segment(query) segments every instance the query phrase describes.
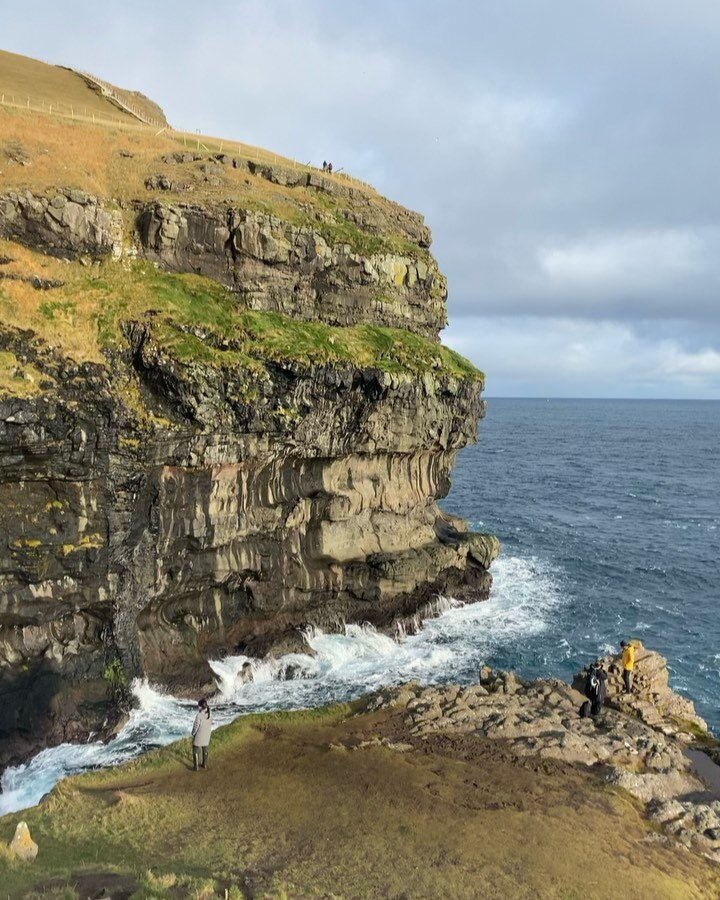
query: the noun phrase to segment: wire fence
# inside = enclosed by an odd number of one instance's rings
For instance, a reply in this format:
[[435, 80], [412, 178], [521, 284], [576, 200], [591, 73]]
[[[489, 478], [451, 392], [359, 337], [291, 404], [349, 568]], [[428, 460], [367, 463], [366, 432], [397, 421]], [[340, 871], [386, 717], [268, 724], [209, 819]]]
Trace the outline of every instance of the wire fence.
[[133, 104], [124, 96], [118, 92], [113, 85], [103, 80], [98, 78], [90, 73], [79, 70], [71, 70], [78, 74], [92, 85], [97, 86], [100, 90], [102, 95], [109, 98], [127, 112], [136, 118], [141, 122], [152, 127], [163, 127], [167, 123], [151, 116], [144, 110]]
[[[375, 189], [372, 185], [341, 170], [337, 170], [330, 174], [310, 162], [303, 162], [273, 153], [262, 148], [240, 142], [210, 137], [195, 132], [179, 131], [158, 120], [141, 120], [129, 105], [125, 115], [110, 115], [94, 110], [86, 105], [73, 104], [62, 100], [37, 100], [29, 96], [9, 93], [0, 93], [0, 105], [20, 110], [56, 116], [81, 123], [151, 134], [157, 137], [161, 135], [186, 148], [200, 152], [235, 155], [251, 161], [320, 173], [331, 179], [341, 179], [355, 186], [361, 186], [375, 194]], [[95, 77], [80, 73], [84, 77]]]

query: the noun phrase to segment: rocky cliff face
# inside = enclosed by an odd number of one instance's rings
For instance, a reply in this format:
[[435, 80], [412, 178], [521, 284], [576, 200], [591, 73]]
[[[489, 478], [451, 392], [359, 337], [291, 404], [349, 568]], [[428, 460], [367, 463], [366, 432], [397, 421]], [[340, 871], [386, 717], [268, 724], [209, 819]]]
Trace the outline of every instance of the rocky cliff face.
[[[3, 764], [46, 742], [79, 738], [107, 723], [103, 671], [118, 657], [128, 678], [142, 674], [177, 691], [207, 690], [212, 681], [207, 659], [236, 650], [258, 655], [294, 647], [305, 624], [338, 629], [346, 621], [367, 621], [388, 630], [445, 592], [473, 601], [487, 597], [497, 540], [473, 533], [438, 510], [457, 451], [472, 440], [483, 410], [481, 375], [436, 343], [445, 318], [445, 283], [427, 249], [429, 233], [418, 217], [394, 207], [395, 229], [402, 223], [401, 250], [380, 240], [386, 213], [347, 211], [358, 231], [353, 244], [333, 236], [324, 225], [300, 225], [232, 203], [167, 203], [144, 197], [115, 204], [75, 189], [45, 192], [9, 191], [0, 199], [1, 291], [23, 288], [31, 294], [0, 295], [5, 310], [30, 308], [25, 318], [10, 312], [0, 330], [0, 724]], [[42, 257], [14, 257], [20, 244], [66, 260], [53, 280], [35, 274]], [[101, 354], [69, 352], [87, 327]], [[146, 259], [163, 271], [194, 274], [211, 281], [183, 281], [132, 261]], [[69, 336], [53, 326], [71, 317]], [[283, 179], [273, 170], [257, 177]]]

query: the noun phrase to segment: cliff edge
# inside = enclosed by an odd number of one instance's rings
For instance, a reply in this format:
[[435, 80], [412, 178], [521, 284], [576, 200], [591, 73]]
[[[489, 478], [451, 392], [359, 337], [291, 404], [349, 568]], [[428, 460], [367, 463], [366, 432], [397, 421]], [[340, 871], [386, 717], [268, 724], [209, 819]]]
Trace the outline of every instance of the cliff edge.
[[302, 626], [337, 628], [347, 621], [367, 621], [387, 630], [428, 612], [441, 593], [472, 601], [487, 598], [497, 539], [468, 533], [466, 525], [438, 510], [457, 451], [473, 440], [482, 413], [483, 374], [438, 341], [445, 319], [446, 283], [429, 251], [430, 233], [421, 218], [359, 183], [265, 156], [189, 151], [175, 137], [140, 128], [114, 129], [2, 108], [0, 189], [0, 766], [52, 741], [80, 740], [110, 724], [105, 673], [116, 684], [141, 674], [180, 693], [207, 690], [213, 681], [206, 659], [239, 650], [256, 656], [296, 646]]

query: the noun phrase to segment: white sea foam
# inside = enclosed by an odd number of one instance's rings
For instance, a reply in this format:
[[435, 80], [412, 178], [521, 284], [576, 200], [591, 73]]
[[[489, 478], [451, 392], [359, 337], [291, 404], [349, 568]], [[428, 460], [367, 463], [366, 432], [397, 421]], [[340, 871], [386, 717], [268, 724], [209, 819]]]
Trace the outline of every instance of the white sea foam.
[[[348, 625], [342, 634], [327, 634], [314, 628], [304, 635], [312, 654], [290, 654], [277, 660], [257, 661], [241, 655], [210, 662], [219, 688], [212, 704], [215, 724], [224, 724], [245, 713], [308, 707], [348, 699], [384, 685], [415, 679], [425, 683], [473, 679], [479, 663], [504, 647], [515, 650], [520, 642], [530, 642], [548, 627], [562, 599], [556, 571], [539, 560], [503, 556], [493, 564], [494, 585], [490, 601], [469, 606], [445, 601], [438, 616], [427, 622], [419, 632], [394, 640], [368, 626]], [[66, 744], [41, 752], [24, 765], [6, 770], [0, 783], [0, 815], [36, 804], [62, 778], [82, 770], [115, 765], [156, 746], [167, 744], [189, 733], [195, 710], [193, 704], [162, 693], [143, 680], [132, 685], [137, 704], [123, 730], [110, 743]], [[250, 661], [253, 673], [253, 682], [246, 683], [238, 676], [243, 663]]]

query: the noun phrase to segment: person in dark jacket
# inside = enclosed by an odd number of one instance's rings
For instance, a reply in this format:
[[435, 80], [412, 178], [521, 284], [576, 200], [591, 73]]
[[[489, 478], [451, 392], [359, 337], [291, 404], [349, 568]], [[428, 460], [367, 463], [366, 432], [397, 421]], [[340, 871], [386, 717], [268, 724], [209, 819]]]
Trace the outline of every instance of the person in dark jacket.
[[591, 701], [591, 715], [596, 716], [600, 713], [606, 697], [607, 683], [607, 674], [604, 669], [603, 661], [598, 659], [594, 664], [589, 671], [586, 683], [586, 694]]
[[198, 711], [195, 718], [192, 730], [194, 770], [198, 771], [200, 753], [202, 756], [201, 768], [207, 769], [208, 750], [212, 728], [212, 718], [210, 709], [206, 699], [202, 698], [198, 703]]

